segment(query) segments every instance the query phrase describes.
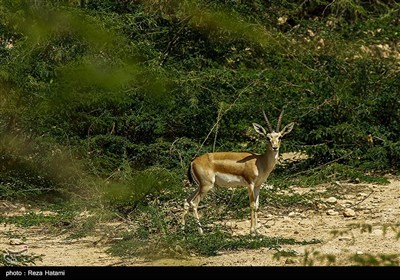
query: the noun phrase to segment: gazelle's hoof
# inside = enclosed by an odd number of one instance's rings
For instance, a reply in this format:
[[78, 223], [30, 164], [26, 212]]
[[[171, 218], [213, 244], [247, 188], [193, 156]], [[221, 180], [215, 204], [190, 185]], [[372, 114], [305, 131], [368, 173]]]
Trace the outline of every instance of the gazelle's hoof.
[[255, 236], [259, 235], [259, 233], [257, 229], [251, 229], [250, 232], [251, 236]]

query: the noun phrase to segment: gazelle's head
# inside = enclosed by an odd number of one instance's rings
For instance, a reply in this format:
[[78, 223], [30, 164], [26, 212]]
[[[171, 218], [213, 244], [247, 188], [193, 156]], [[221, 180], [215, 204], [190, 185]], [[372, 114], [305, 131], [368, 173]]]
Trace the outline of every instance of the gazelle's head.
[[282, 119], [284, 110], [282, 108], [282, 110], [278, 119], [276, 130], [273, 129], [263, 109], [263, 111], [262, 111], [267, 124], [267, 125], [269, 132], [268, 132], [260, 125], [256, 123], [253, 123], [253, 126], [256, 132], [262, 136], [267, 138], [268, 147], [273, 151], [278, 151], [280, 147], [282, 137], [287, 134], [292, 130], [294, 126], [294, 122], [291, 123], [287, 125], [281, 130], [280, 129]]

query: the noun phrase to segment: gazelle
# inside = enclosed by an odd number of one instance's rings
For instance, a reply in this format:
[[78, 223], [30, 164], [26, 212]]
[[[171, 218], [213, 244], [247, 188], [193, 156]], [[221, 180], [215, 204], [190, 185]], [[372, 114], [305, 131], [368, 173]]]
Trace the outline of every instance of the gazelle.
[[203, 233], [199, 219], [197, 208], [202, 198], [213, 188], [215, 184], [221, 187], [247, 186], [250, 201], [251, 215], [251, 222], [250, 233], [253, 234], [257, 233], [257, 212], [259, 205], [259, 194], [262, 183], [266, 181], [269, 175], [274, 168], [277, 161], [282, 137], [293, 130], [294, 122], [287, 125], [280, 131], [280, 127], [284, 110], [282, 109], [277, 123], [276, 130], [273, 129], [264, 111], [262, 111], [269, 133], [260, 124], [252, 123], [256, 132], [267, 139], [267, 148], [265, 154], [256, 154], [249, 152], [217, 152], [204, 154], [194, 159], [190, 164], [188, 171], [188, 178], [190, 183], [196, 182], [197, 188], [185, 201], [182, 222], [183, 227], [185, 227], [185, 218], [190, 208], [192, 208], [198, 227], [199, 234]]

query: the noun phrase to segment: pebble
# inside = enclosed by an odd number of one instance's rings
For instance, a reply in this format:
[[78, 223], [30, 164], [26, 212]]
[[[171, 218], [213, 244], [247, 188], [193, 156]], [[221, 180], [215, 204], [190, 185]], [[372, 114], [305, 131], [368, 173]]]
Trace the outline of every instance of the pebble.
[[335, 181], [335, 184], [340, 187], [342, 187], [341, 183], [339, 181]]
[[353, 238], [348, 236], [343, 236], [338, 238], [340, 239], [338, 240], [343, 241], [349, 241], [353, 240]]
[[14, 239], [10, 239], [9, 243], [11, 244], [9, 245], [20, 245], [25, 243], [20, 239], [16, 239], [16, 238]]
[[285, 260], [285, 264], [295, 264], [296, 262], [296, 261], [290, 258], [289, 258]]
[[326, 202], [333, 204], [337, 202], [337, 199], [334, 197], [329, 197], [326, 201]]
[[357, 196], [365, 197], [369, 195], [365, 193], [360, 192], [362, 193], [358, 193]]
[[22, 207], [18, 210], [21, 212], [26, 212], [26, 208], [24, 207]]
[[343, 214], [344, 217], [354, 217], [356, 214], [354, 210], [349, 208], [345, 208], [347, 209], [344, 209]]
[[357, 251], [356, 254], [357, 255], [363, 255], [365, 253], [361, 251]]
[[183, 253], [183, 250], [181, 246], [177, 245], [176, 244], [175, 251], [179, 253]]
[[299, 216], [300, 213], [296, 212], [290, 212], [288, 215], [288, 217], [292, 217], [290, 218], [294, 217]]
[[377, 236], [382, 236], [383, 234], [383, 230], [379, 229], [375, 229], [375, 231], [374, 229], [372, 233]]
[[332, 209], [328, 209], [330, 210], [327, 210], [326, 214], [331, 216], [335, 216], [339, 214], [338, 212]]

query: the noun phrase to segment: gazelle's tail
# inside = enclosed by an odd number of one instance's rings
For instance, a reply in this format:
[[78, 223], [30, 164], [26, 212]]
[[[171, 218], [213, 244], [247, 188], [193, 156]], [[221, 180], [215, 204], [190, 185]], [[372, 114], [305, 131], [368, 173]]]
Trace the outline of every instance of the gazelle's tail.
[[187, 173], [187, 177], [190, 185], [193, 185], [194, 181], [192, 173], [192, 161], [189, 165]]

